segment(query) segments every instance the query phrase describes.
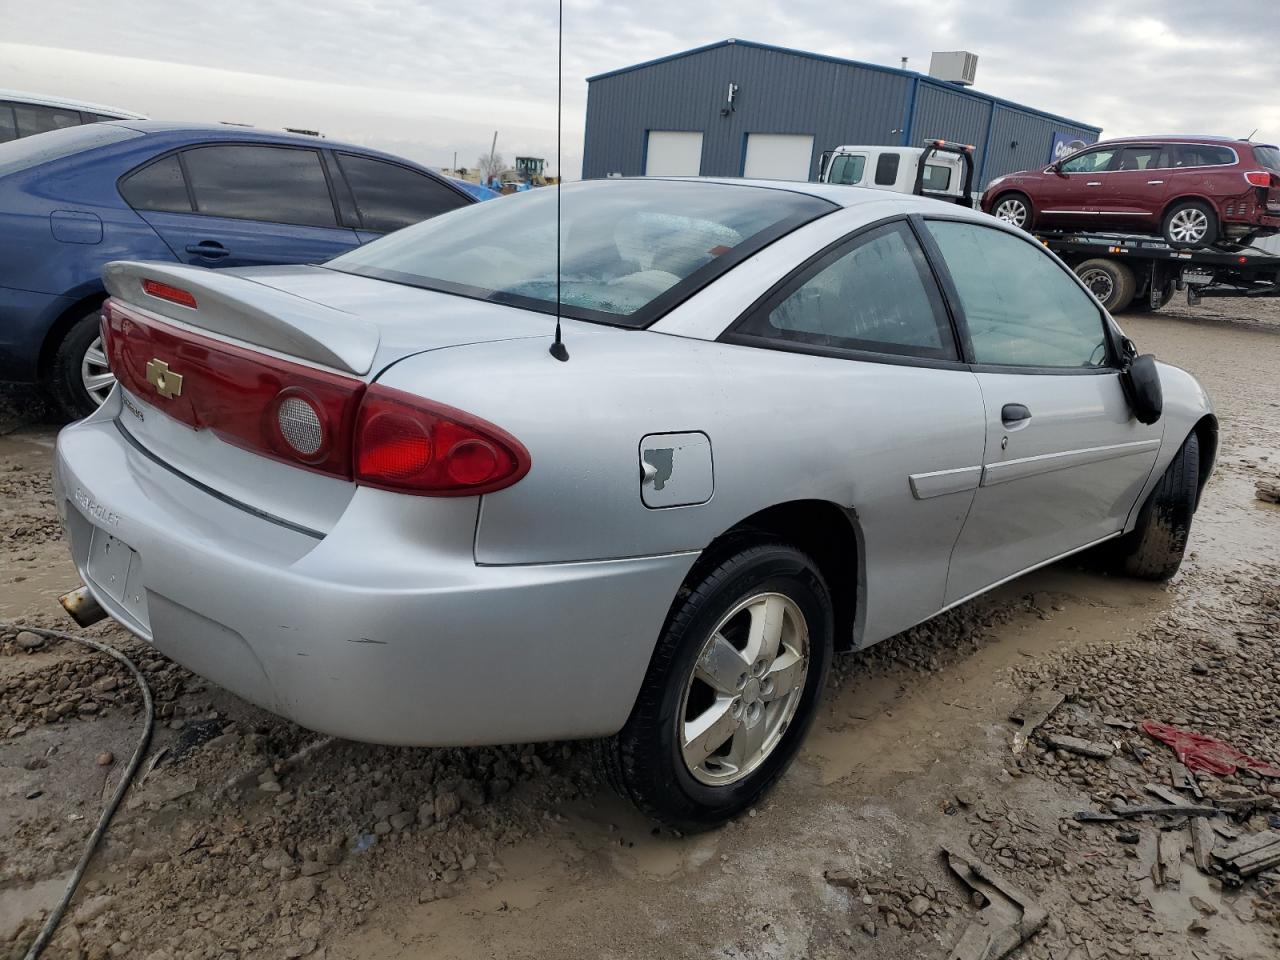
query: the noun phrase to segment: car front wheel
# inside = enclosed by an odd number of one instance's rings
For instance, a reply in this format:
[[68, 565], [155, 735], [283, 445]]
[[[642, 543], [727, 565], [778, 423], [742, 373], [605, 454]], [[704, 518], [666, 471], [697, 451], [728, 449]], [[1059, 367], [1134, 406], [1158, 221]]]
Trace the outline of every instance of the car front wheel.
[[1016, 193], [1007, 193], [998, 197], [991, 208], [992, 215], [1001, 220], [1022, 229], [1030, 229], [1032, 216], [1030, 201], [1024, 195]]
[[74, 323], [58, 346], [50, 373], [50, 389], [61, 409], [70, 419], [80, 419], [94, 412], [105, 400], [115, 383], [115, 377], [110, 371], [101, 338], [100, 321], [100, 307], [96, 306]]
[[1178, 571], [1183, 558], [1199, 494], [1199, 439], [1193, 431], [1186, 439], [1140, 510], [1135, 529], [1115, 542], [1112, 555], [1119, 570], [1127, 575], [1150, 580], [1168, 580]]
[[617, 790], [654, 819], [684, 831], [715, 826], [750, 807], [772, 786], [793, 760], [816, 711], [832, 656], [832, 608], [827, 586], [812, 559], [783, 543], [766, 542], [742, 548], [696, 571], [675, 602], [626, 726], [601, 748], [605, 772]]

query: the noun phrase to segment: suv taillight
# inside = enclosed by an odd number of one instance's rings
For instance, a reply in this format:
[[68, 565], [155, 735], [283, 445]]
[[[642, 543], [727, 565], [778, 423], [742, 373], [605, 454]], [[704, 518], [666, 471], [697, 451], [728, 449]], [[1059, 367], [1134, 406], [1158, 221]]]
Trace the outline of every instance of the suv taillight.
[[1280, 176], [1277, 176], [1268, 171], [1262, 170], [1244, 172], [1245, 180], [1252, 186], [1256, 187], [1269, 188], [1275, 185], [1280, 185]]
[[530, 466], [529, 452], [516, 438], [494, 425], [454, 408], [374, 383], [366, 390], [357, 420], [354, 443], [354, 479], [359, 483], [403, 493], [434, 496], [466, 496], [493, 492], [512, 485], [528, 473]]

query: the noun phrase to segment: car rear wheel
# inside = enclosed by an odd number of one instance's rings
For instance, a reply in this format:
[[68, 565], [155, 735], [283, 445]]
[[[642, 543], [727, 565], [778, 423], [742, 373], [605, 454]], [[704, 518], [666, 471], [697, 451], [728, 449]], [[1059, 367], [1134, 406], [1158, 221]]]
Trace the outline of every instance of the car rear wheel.
[[1127, 265], [1106, 259], [1091, 259], [1078, 265], [1075, 270], [1078, 277], [1108, 312], [1117, 313], [1129, 307], [1134, 298], [1136, 283], [1133, 272]]
[[619, 792], [656, 820], [683, 830], [703, 829], [723, 822], [754, 804], [788, 768], [815, 714], [832, 656], [832, 608], [826, 584], [811, 558], [783, 543], [768, 542], [745, 547], [696, 569], [674, 604], [627, 725], [613, 738], [600, 746], [605, 773]]
[[1131, 576], [1151, 580], [1167, 580], [1178, 571], [1183, 558], [1199, 493], [1199, 440], [1194, 432], [1188, 436], [1142, 507], [1134, 530], [1116, 542], [1113, 556], [1119, 571]]
[[1007, 193], [998, 197], [991, 207], [992, 214], [998, 219], [1022, 229], [1030, 229], [1032, 214], [1031, 202], [1025, 195], [1018, 193]]
[[50, 389], [63, 412], [71, 419], [80, 419], [94, 412], [105, 400], [115, 383], [115, 377], [110, 371], [101, 338], [99, 306], [95, 306], [74, 323], [58, 346], [50, 373]]
[[1172, 247], [1186, 249], [1211, 246], [1219, 240], [1220, 230], [1217, 215], [1209, 205], [1201, 201], [1182, 201], [1175, 204], [1166, 212], [1162, 226], [1163, 237]]

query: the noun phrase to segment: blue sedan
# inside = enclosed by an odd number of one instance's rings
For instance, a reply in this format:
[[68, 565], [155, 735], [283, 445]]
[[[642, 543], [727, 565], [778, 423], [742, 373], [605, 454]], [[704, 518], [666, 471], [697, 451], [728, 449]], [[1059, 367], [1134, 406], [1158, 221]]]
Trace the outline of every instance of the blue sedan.
[[0, 145], [0, 380], [46, 383], [69, 417], [86, 416], [102, 402], [114, 383], [100, 340], [98, 314], [104, 298], [101, 268], [111, 260], [159, 260], [211, 267], [321, 262], [386, 233], [484, 198], [474, 185], [452, 180], [398, 157], [310, 136], [270, 133], [241, 127], [125, 120], [63, 129]]

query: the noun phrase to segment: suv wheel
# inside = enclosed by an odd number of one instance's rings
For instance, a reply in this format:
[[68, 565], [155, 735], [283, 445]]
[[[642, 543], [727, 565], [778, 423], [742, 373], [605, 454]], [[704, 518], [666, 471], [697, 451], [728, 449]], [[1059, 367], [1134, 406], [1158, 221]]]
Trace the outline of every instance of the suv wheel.
[[832, 608], [826, 585], [812, 559], [790, 546], [771, 542], [742, 548], [693, 576], [676, 600], [629, 719], [618, 735], [600, 746], [605, 773], [616, 788], [649, 816], [684, 831], [716, 826], [753, 805], [790, 765], [815, 714], [832, 656]]
[[998, 219], [1022, 229], [1030, 229], [1032, 214], [1032, 208], [1029, 200], [1025, 195], [1017, 193], [1007, 193], [998, 197], [992, 206], [991, 213]]
[[115, 376], [110, 372], [101, 339], [100, 320], [100, 307], [96, 306], [74, 323], [57, 348], [50, 374], [50, 389], [59, 406], [69, 418], [80, 419], [94, 412], [106, 398], [115, 383]]
[[1119, 313], [1129, 307], [1134, 298], [1136, 283], [1133, 272], [1127, 265], [1108, 259], [1092, 259], [1079, 264], [1074, 272], [1109, 313]]
[[1162, 226], [1163, 237], [1172, 247], [1186, 249], [1211, 246], [1218, 241], [1220, 230], [1217, 215], [1209, 205], [1201, 201], [1182, 201], [1175, 204], [1166, 212]]

